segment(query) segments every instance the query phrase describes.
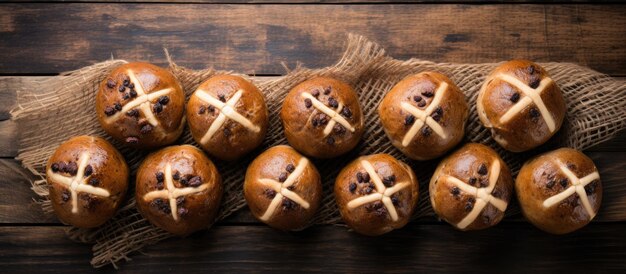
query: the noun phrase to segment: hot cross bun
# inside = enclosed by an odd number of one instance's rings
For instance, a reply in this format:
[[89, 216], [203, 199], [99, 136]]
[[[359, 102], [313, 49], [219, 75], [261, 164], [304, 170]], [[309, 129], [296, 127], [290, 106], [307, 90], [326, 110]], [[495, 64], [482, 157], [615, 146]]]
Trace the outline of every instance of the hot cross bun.
[[151, 64], [135, 62], [122, 65], [112, 71], [100, 84], [96, 99], [96, 110], [99, 122], [104, 130], [112, 137], [132, 147], [145, 149], [157, 147], [173, 143], [181, 134], [184, 126], [183, 115], [185, 95], [179, 83], [173, 75], [166, 70]]
[[98, 137], [86, 136], [77, 136], [60, 145], [48, 161], [46, 167], [47, 180], [49, 187], [49, 197], [51, 201], [53, 210], [61, 221], [76, 227], [89, 228], [100, 226], [113, 216], [123, 201], [128, 187], [129, 169], [122, 155], [107, 141]]
[[398, 83], [386, 94], [378, 108], [378, 113], [387, 137], [391, 140], [392, 144], [410, 158], [418, 160], [427, 160], [441, 156], [456, 145], [463, 139], [465, 127], [468, 116], [468, 107], [464, 95], [452, 81], [444, 75], [436, 72], [424, 72], [408, 76]]
[[561, 128], [566, 112], [566, 106], [562, 93], [557, 84], [542, 67], [530, 61], [522, 60], [513, 60], [500, 65], [488, 76], [479, 93], [476, 104], [479, 117], [483, 125], [491, 130], [492, 137], [504, 148], [510, 151], [519, 152], [532, 149], [546, 142]]
[[522, 167], [516, 179], [516, 193], [524, 215], [528, 221], [544, 231], [555, 234], [565, 234], [581, 228], [589, 223], [597, 215], [602, 199], [602, 185], [598, 171], [592, 160], [581, 152], [570, 148], [563, 148], [542, 154], [526, 162]]
[[309, 156], [319, 158], [332, 158], [343, 154], [354, 148], [358, 143], [364, 131], [362, 114], [357, 95], [349, 85], [339, 80], [326, 77], [317, 77], [301, 83], [293, 88], [286, 97], [283, 103], [280, 115], [288, 142], [298, 151]]
[[270, 148], [257, 157], [249, 166], [246, 173], [244, 187], [244, 196], [253, 215], [261, 221], [275, 228], [282, 230], [297, 230], [306, 226], [317, 211], [321, 200], [322, 188], [320, 176], [313, 163], [289, 146], [280, 145]]
[[241, 77], [232, 75], [219, 75], [211, 78], [201, 84], [189, 100], [186, 111], [187, 120], [194, 140], [209, 154], [222, 160], [234, 160], [244, 155], [260, 145], [263, 141], [268, 125], [268, 112], [263, 95], [259, 89], [248, 81]]
[[352, 229], [361, 234], [372, 236], [380, 235], [402, 227], [408, 223], [415, 209], [418, 199], [418, 181], [411, 168], [406, 164], [387, 154], [376, 154], [359, 157], [342, 169], [336, 179], [334, 190], [336, 201], [343, 219]]
[[215, 166], [201, 150], [191, 145], [169, 146], [147, 156], [139, 167], [136, 177], [136, 191], [135, 196], [139, 212], [154, 225], [176, 235], [184, 236], [199, 230], [207, 228], [214, 222], [219, 209], [222, 193], [221, 177]]
[[473, 230], [484, 229], [495, 225], [501, 221], [512, 195], [513, 187], [513, 181], [511, 173], [507, 165], [494, 150], [484, 145], [475, 143], [468, 143], [444, 159], [438, 166], [431, 179], [429, 187], [430, 198], [433, 209], [438, 216], [458, 229], [463, 230]]

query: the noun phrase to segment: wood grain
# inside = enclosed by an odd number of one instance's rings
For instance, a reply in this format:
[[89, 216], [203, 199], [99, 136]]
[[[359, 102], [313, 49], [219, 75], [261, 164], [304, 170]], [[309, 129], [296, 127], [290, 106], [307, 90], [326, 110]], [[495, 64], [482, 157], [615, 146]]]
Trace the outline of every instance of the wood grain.
[[[293, 68], [298, 60], [310, 67], [328, 66], [340, 56], [347, 31], [362, 34], [378, 42], [395, 58], [417, 57], [440, 62], [492, 62], [515, 58], [525, 58], [541, 61], [575, 62], [614, 76], [626, 76], [625, 5], [579, 5], [577, 0], [494, 0], [458, 0], [442, 5], [433, 0], [75, 0], [68, 4], [63, 0], [12, 0], [0, 4], [0, 75], [21, 77], [0, 77], [0, 158], [0, 177], [0, 263], [3, 273], [82, 273], [90, 271], [91, 246], [71, 242], [65, 235], [65, 227], [34, 203], [29, 181], [35, 179], [13, 159], [17, 151], [17, 132], [8, 112], [15, 107], [15, 92], [35, 79], [24, 75], [54, 74], [88, 65], [112, 57], [149, 61], [162, 65], [166, 63], [162, 48], [167, 47], [180, 65], [199, 69], [207, 66], [266, 75], [285, 74], [281, 61]], [[131, 255], [133, 262], [123, 264], [120, 272], [108, 266], [98, 272], [156, 273], [161, 272], [303, 272], [492, 272], [626, 272], [626, 217], [626, 193], [616, 186], [626, 181], [626, 133], [622, 132], [616, 139], [586, 151], [599, 167], [605, 187], [603, 209], [592, 224], [570, 235], [554, 236], [538, 231], [519, 216], [509, 217], [493, 229], [465, 234], [431, 218], [417, 220], [401, 230], [376, 238], [359, 236], [343, 227], [316, 226], [299, 233], [281, 233], [257, 222], [245, 208], [212, 228], [183, 239], [171, 239]], [[403, 5], [405, 1], [425, 3]], [[212, 5], [217, 3], [233, 3], [229, 5]], [[544, 5], [538, 2], [559, 2]]]
[[[6, 120], [10, 118], [11, 116], [9, 112], [16, 106], [16, 93], [17, 89], [21, 88], [25, 85], [22, 82], [28, 78], [16, 77], [0, 77], [0, 121]], [[37, 78], [29, 78], [34, 80]]]
[[18, 150], [18, 131], [16, 122], [9, 120], [0, 121], [0, 157], [4, 157], [11, 158], [17, 156]]
[[58, 223], [55, 217], [50, 215], [44, 214], [40, 205], [35, 203], [36, 196], [30, 188], [30, 181], [36, 179], [29, 171], [24, 169], [16, 160], [0, 159], [0, 223], [5, 224], [9, 223], [14, 224], [18, 223], [23, 224], [31, 224], [36, 223], [40, 224], [47, 223]]
[[240, 5], [101, 3], [81, 3], [73, 4], [38, 3], [34, 4], [0, 4], [0, 51], [4, 53], [0, 65], [0, 74], [33, 73], [56, 73], [77, 68], [115, 56], [130, 60], [146, 60], [162, 65], [166, 62], [162, 48], [168, 48], [178, 63], [196, 69], [211, 66], [248, 73], [267, 74], [284, 74], [282, 62], [293, 68], [298, 60], [310, 67], [329, 66], [341, 53], [347, 32], [352, 32], [364, 35], [380, 43], [394, 57], [403, 59], [414, 57], [441, 62], [492, 62], [516, 58], [526, 58], [538, 61], [560, 61], [575, 62], [612, 75], [626, 75], [626, 53], [623, 49], [625, 40], [626, 17], [622, 15], [626, 5], [518, 5], [508, 4], [462, 5], [458, 4], [436, 5], [370, 5], [366, 4], [316, 5]]
[[626, 2], [622, 0], [449, 0], [445, 1], [431, 0], [8, 0], [4, 2], [17, 3], [55, 3], [78, 2], [103, 3], [200, 3], [223, 4], [278, 4], [292, 4], [296, 3], [300, 4], [305, 3], [315, 4], [344, 3], [367, 3], [386, 4], [409, 3], [431, 3], [444, 4], [448, 3], [461, 4], [509, 4], [514, 3], [518, 4], [531, 3], [535, 4], [550, 3], [568, 4], [569, 3], [622, 3]]
[[[470, 233], [457, 231], [448, 226], [436, 224], [415, 224], [379, 237], [365, 237], [349, 232], [343, 227], [319, 226], [297, 233], [283, 233], [264, 226], [215, 226], [211, 230], [198, 233], [184, 239], [171, 239], [150, 247], [132, 257], [132, 262], [122, 263], [120, 273], [126, 273], [193, 272], [256, 272], [260, 271], [285, 272], [321, 271], [363, 273], [378, 271], [392, 272], [474, 272], [479, 268], [481, 273], [489, 272], [526, 273], [536, 271], [565, 273], [570, 272], [622, 272], [626, 270], [623, 260], [626, 248], [626, 224], [592, 224], [570, 235], [560, 236], [549, 235], [526, 224], [505, 224], [483, 231]], [[6, 273], [83, 273], [89, 271], [89, 246], [77, 244], [67, 240], [62, 227], [20, 227], [9, 226], [0, 228], [0, 263]], [[113, 267], [107, 267], [101, 271], [111, 272]]]
[[0, 231], [0, 263], [3, 267], [3, 272], [9, 273], [8, 268], [14, 273], [71, 273], [85, 273], [92, 270], [89, 261], [91, 257], [91, 253], [90, 246], [73, 242], [66, 238], [63, 227], [51, 227], [1, 226]]

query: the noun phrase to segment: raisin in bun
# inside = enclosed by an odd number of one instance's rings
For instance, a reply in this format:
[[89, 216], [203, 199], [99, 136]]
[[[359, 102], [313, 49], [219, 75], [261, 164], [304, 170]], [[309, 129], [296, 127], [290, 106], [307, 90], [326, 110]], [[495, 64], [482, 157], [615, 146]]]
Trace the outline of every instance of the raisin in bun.
[[342, 169], [336, 179], [334, 190], [335, 196], [342, 218], [352, 229], [361, 234], [372, 236], [380, 235], [402, 227], [407, 224], [415, 209], [418, 199], [418, 181], [411, 168], [406, 164], [387, 154], [376, 154], [359, 157]]
[[176, 235], [184, 236], [196, 231], [207, 228], [213, 223], [219, 208], [222, 195], [221, 177], [215, 166], [201, 150], [190, 145], [169, 146], [147, 156], [137, 171], [136, 180], [136, 199], [138, 208], [143, 216], [156, 226]]
[[424, 72], [408, 76], [394, 86], [385, 96], [378, 108], [378, 113], [387, 137], [391, 140], [392, 144], [410, 158], [417, 160], [427, 160], [441, 156], [456, 145], [463, 139], [465, 126], [468, 116], [468, 107], [464, 95], [454, 83], [444, 75], [436, 72]]
[[194, 140], [209, 154], [223, 160], [234, 160], [251, 151], [262, 143], [268, 126], [268, 113], [264, 97], [258, 88], [242, 77], [230, 75], [220, 75], [213, 77], [202, 83], [190, 98], [186, 110], [186, 116]]
[[517, 195], [523, 214], [528, 221], [544, 231], [555, 234], [565, 234], [581, 228], [589, 223], [597, 215], [602, 199], [602, 187], [599, 174], [596, 167], [591, 159], [579, 151], [569, 148], [563, 148], [542, 154], [526, 162], [522, 167], [516, 179], [515, 187]]
[[309, 156], [319, 158], [332, 158], [343, 154], [354, 148], [358, 143], [364, 131], [362, 114], [357, 95], [349, 85], [339, 80], [325, 77], [318, 77], [303, 82], [291, 89], [283, 103], [280, 115], [288, 142], [298, 151]]
[[476, 230], [488, 228], [500, 222], [510, 201], [513, 189], [513, 181], [511, 173], [507, 165], [494, 150], [484, 145], [475, 143], [468, 143], [444, 159], [437, 167], [430, 181], [429, 190], [432, 207], [438, 216], [458, 229], [463, 230]]
[[100, 84], [96, 99], [96, 108], [98, 119], [103, 129], [112, 137], [134, 148], [153, 148], [173, 143], [181, 134], [184, 126], [183, 117], [185, 95], [179, 83], [173, 75], [166, 70], [151, 64], [138, 62], [125, 64], [113, 70]]
[[81, 228], [93, 228], [101, 225], [113, 216], [123, 201], [128, 187], [129, 169], [122, 155], [107, 141], [98, 137], [86, 136], [77, 136], [60, 145], [48, 161], [46, 167], [47, 180], [49, 187], [49, 196], [54, 212], [62, 222]]
[[500, 65], [488, 76], [479, 93], [476, 104], [479, 117], [483, 125], [491, 130], [492, 137], [504, 148], [513, 152], [520, 152], [532, 149], [546, 142], [561, 128], [566, 112], [566, 105], [561, 91], [556, 83], [541, 66], [527, 60], [513, 60]]
[[322, 188], [320, 176], [315, 166], [306, 158], [289, 146], [280, 145], [270, 148], [258, 156], [249, 166], [246, 173], [244, 185], [244, 195], [251, 212], [256, 218], [272, 227], [282, 230], [297, 230], [306, 226], [317, 211], [321, 200]]

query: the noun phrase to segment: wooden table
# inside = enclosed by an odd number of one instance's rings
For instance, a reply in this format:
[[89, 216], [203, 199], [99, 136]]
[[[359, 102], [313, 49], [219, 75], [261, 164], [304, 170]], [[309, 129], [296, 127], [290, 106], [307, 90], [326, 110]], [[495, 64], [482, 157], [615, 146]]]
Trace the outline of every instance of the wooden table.
[[[491, 62], [524, 57], [536, 61], [576, 62], [621, 79], [626, 76], [626, 4], [594, 5], [565, 0], [557, 4], [542, 4], [524, 0], [483, 1], [463, 0], [442, 4], [429, 0], [413, 3], [379, 0], [256, 0], [171, 0], [123, 1], [81, 0], [64, 3], [60, 1], [18, 1], [0, 4], [0, 136], [0, 272], [51, 272], [62, 273], [90, 271], [91, 246], [74, 243], [64, 236], [64, 226], [52, 217], [46, 216], [34, 202], [28, 181], [31, 176], [14, 158], [17, 153], [15, 123], [10, 120], [9, 110], [15, 106], [15, 89], [37, 77], [46, 77], [113, 57], [130, 60], [145, 60], [161, 65], [166, 63], [162, 48], [167, 47], [178, 64], [199, 69], [207, 65], [263, 76], [275, 76], [285, 73], [281, 61], [293, 68], [298, 60], [309, 67], [328, 66], [338, 58], [347, 32], [362, 34], [378, 42], [395, 58], [417, 57], [439, 62]], [[363, 237], [336, 226], [317, 226], [298, 233], [282, 233], [257, 223], [246, 208], [209, 230], [184, 239], [172, 239], [146, 249], [121, 266], [122, 272], [189, 271], [344, 271], [348, 272], [393, 271], [482, 271], [545, 272], [626, 270], [626, 220], [608, 222], [601, 219], [570, 235], [554, 236], [539, 231], [519, 218], [508, 218], [494, 228], [478, 232], [464, 233], [434, 219], [421, 219], [398, 231], [377, 238]], [[598, 165], [604, 183], [626, 183], [626, 134], [621, 133], [616, 139], [585, 151]]]

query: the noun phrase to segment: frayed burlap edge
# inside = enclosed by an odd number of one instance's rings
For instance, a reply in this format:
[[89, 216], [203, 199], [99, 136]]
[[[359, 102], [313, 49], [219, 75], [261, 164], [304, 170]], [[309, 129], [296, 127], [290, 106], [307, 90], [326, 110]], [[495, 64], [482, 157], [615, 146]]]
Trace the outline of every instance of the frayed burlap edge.
[[[389, 143], [377, 118], [376, 108], [384, 95], [398, 81], [410, 74], [428, 70], [441, 72], [449, 76], [464, 92], [471, 107], [471, 113], [467, 127], [466, 141], [481, 142], [496, 148], [516, 174], [524, 159], [543, 151], [560, 146], [585, 149], [610, 139], [625, 126], [626, 102], [625, 98], [626, 84], [594, 71], [574, 64], [552, 63], [540, 64], [545, 67], [564, 92], [568, 105], [567, 121], [559, 133], [547, 144], [531, 152], [515, 154], [504, 151], [491, 139], [489, 132], [480, 125], [475, 110], [475, 97], [485, 77], [497, 64], [462, 64], [436, 63], [415, 59], [400, 61], [387, 57], [381, 47], [361, 36], [350, 35], [344, 54], [338, 63], [330, 67], [319, 69], [309, 69], [299, 66], [282, 77], [267, 81], [254, 81], [264, 93], [270, 114], [270, 125], [265, 142], [261, 147], [237, 163], [216, 163], [224, 179], [226, 193], [219, 220], [246, 205], [241, 192], [245, 167], [261, 151], [272, 146], [286, 143], [278, 115], [282, 101], [291, 88], [304, 80], [317, 76], [330, 76], [339, 78], [353, 85], [359, 94], [366, 123], [366, 131], [362, 141], [355, 150], [337, 159], [325, 160], [313, 160], [323, 177], [324, 195], [321, 208], [310, 224], [340, 224], [340, 217], [334, 202], [332, 187], [338, 169], [358, 156], [375, 153], [388, 153], [410, 164], [415, 170], [420, 182], [420, 201], [414, 218], [434, 215], [428, 199], [427, 182], [438, 160], [421, 162], [409, 160]], [[46, 160], [58, 144], [75, 135], [86, 134], [107, 137], [98, 126], [93, 114], [94, 94], [98, 83], [109, 71], [126, 61], [111, 60], [68, 73], [29, 86], [18, 92], [18, 107], [13, 113], [20, 131], [20, 150], [18, 158], [33, 173], [41, 176]], [[127, 254], [172, 236], [149, 224], [135, 209], [134, 199], [131, 198], [111, 221], [97, 229], [88, 230], [71, 228], [68, 232], [69, 237], [77, 241], [94, 243], [92, 265], [98, 267], [129, 258]], [[217, 71], [210, 69], [196, 71], [177, 66], [166, 52], [172, 73], [178, 78], [188, 97], [201, 82], [214, 75], [231, 72]], [[613, 220], [625, 220], [626, 201], [622, 199], [614, 205], [605, 206], [598, 217]], [[130, 150], [113, 141], [126, 157], [134, 171], [145, 153]], [[33, 190], [41, 197], [44, 210], [50, 212], [45, 180], [33, 181]], [[614, 195], [626, 196], [626, 186], [604, 185]], [[195, 144], [187, 129], [179, 142]], [[62, 134], [49, 134], [43, 138], [40, 132], [64, 129]], [[78, 101], [90, 107], [79, 108], [79, 113], [72, 110]], [[514, 203], [506, 214], [517, 214], [518, 209]], [[84, 117], [79, 122], [74, 119], [66, 121], [64, 117]], [[56, 120], [41, 126], [42, 120]]]
[[[619, 133], [626, 125], [626, 81], [619, 81], [608, 76], [578, 65], [569, 63], [540, 63], [562, 90], [567, 103], [566, 121], [557, 134], [547, 143], [535, 149], [522, 153], [514, 153], [504, 150], [491, 138], [490, 131], [482, 126], [477, 114], [475, 102], [480, 89], [487, 75], [501, 63], [470, 64], [438, 63], [416, 59], [402, 61], [388, 57], [382, 61], [374, 64], [366, 74], [357, 89], [361, 94], [361, 102], [375, 101], [369, 105], [375, 109], [379, 104], [385, 94], [399, 81], [408, 75], [425, 71], [435, 71], [445, 74], [455, 82], [463, 92], [470, 107], [470, 115], [467, 122], [465, 139], [460, 145], [467, 142], [483, 143], [495, 149], [510, 167], [515, 177], [524, 161], [537, 154], [560, 147], [571, 147], [581, 151], [609, 140]], [[413, 167], [420, 182], [420, 197], [417, 211], [414, 217], [435, 216], [428, 197], [428, 183], [439, 159], [428, 161], [412, 161], [391, 145], [386, 138], [380, 122], [375, 113], [368, 128], [365, 136], [367, 145], [359, 150], [361, 154], [386, 152], [408, 163]], [[614, 221], [626, 219], [626, 186], [613, 183], [604, 185], [604, 201], [612, 201], [611, 205], [604, 205], [596, 220]], [[510, 203], [506, 216], [514, 215], [520, 212], [517, 202]], [[366, 112], [370, 107], [364, 106]]]
[[[47, 198], [48, 190], [44, 176], [46, 161], [59, 144], [73, 136], [86, 134], [102, 137], [110, 141], [122, 152], [132, 170], [130, 187], [127, 201], [113, 218], [101, 227], [94, 229], [69, 228], [67, 233], [70, 238], [79, 242], [94, 243], [93, 250], [94, 256], [91, 262], [94, 267], [100, 267], [110, 263], [116, 266], [116, 262], [129, 258], [127, 254], [172, 236], [150, 224], [136, 211], [132, 185], [134, 172], [147, 152], [134, 150], [108, 137], [100, 127], [94, 114], [95, 96], [99, 84], [110, 71], [127, 61], [121, 60], [110, 60], [44, 80], [31, 83], [18, 91], [18, 107], [12, 112], [14, 120], [18, 123], [19, 139], [19, 151], [17, 159], [21, 160], [22, 164], [42, 179], [32, 182], [32, 190], [41, 197], [40, 202], [45, 212], [51, 213], [50, 202]], [[360, 75], [368, 66], [367, 62], [383, 57], [384, 53], [378, 46], [361, 37], [349, 41], [346, 54], [336, 66], [321, 70], [310, 70], [298, 67], [285, 76], [276, 80], [255, 83], [264, 92], [271, 115], [275, 118], [285, 92], [282, 91], [314, 75], [331, 75], [353, 84], [359, 79]], [[268, 138], [262, 146], [249, 156], [235, 163], [226, 163], [215, 161], [225, 183], [225, 194], [218, 219], [219, 221], [245, 205], [241, 190], [245, 168], [250, 161], [262, 150], [277, 144], [285, 143], [284, 138]], [[177, 66], [166, 52], [170, 64], [169, 69], [181, 83], [188, 97], [201, 82], [212, 76], [219, 74], [233, 74], [230, 72], [208, 69], [197, 71]], [[277, 136], [282, 129], [277, 119], [272, 119], [270, 129], [267, 136]], [[185, 131], [178, 143], [195, 144], [188, 130]]]
[[[170, 237], [170, 234], [149, 224], [136, 210], [134, 196], [134, 172], [148, 152], [131, 149], [107, 136], [100, 127], [94, 114], [95, 96], [100, 82], [112, 70], [127, 61], [121, 60], [111, 60], [40, 81], [36, 81], [17, 91], [18, 107], [12, 111], [13, 119], [18, 123], [19, 145], [18, 160], [35, 175], [41, 178], [32, 182], [32, 189], [41, 198], [37, 201], [46, 213], [52, 213], [52, 208], [48, 196], [48, 188], [44, 177], [46, 161], [59, 144], [74, 136], [81, 135], [90, 135], [103, 137], [113, 143], [125, 157], [132, 171], [129, 189], [126, 202], [112, 219], [99, 228], [93, 229], [67, 228], [68, 237], [76, 241], [87, 243], [94, 243], [93, 249], [94, 257], [91, 262], [95, 268], [124, 259], [128, 259], [127, 254], [148, 245]], [[238, 180], [239, 174], [231, 172], [222, 173], [224, 188], [223, 201], [217, 220], [221, 220], [243, 206]], [[199, 84], [198, 79], [205, 79], [218, 74], [233, 74], [231, 72], [209, 69], [193, 71], [180, 67], [173, 63], [165, 52], [171, 64], [169, 69], [181, 82], [188, 97]], [[190, 136], [187, 131], [177, 143], [189, 143]]]

